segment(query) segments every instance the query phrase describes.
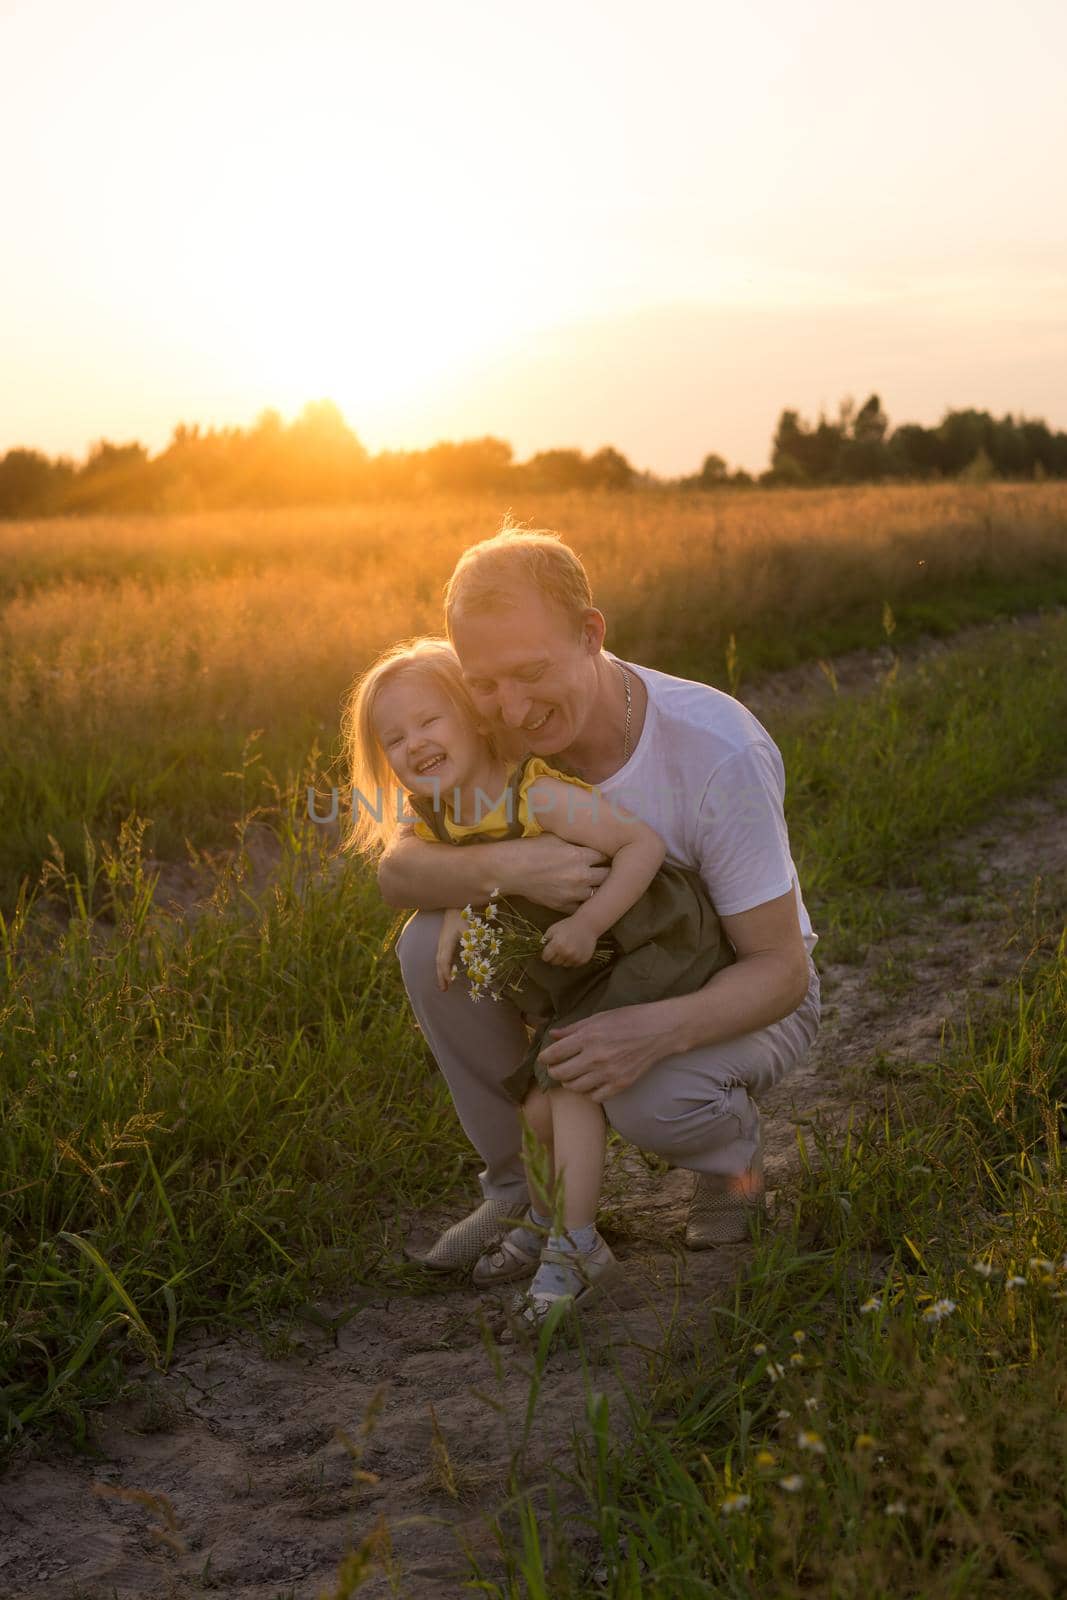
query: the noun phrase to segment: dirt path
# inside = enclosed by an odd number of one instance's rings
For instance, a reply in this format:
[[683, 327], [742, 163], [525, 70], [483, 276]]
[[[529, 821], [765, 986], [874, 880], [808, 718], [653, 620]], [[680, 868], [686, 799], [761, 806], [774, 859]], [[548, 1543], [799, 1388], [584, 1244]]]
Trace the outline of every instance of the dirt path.
[[[387, 1518], [396, 1579], [377, 1569], [357, 1591], [371, 1600], [390, 1594], [448, 1600], [462, 1594], [457, 1533], [493, 1562], [483, 1514], [503, 1499], [520, 1440], [533, 1360], [522, 1347], [498, 1347], [483, 1329], [489, 1298], [450, 1285], [426, 1299], [361, 1296], [335, 1331], [298, 1323], [285, 1354], [275, 1359], [237, 1338], [184, 1340], [166, 1376], [142, 1368], [140, 1395], [96, 1414], [89, 1454], [22, 1461], [0, 1482], [0, 1600], [186, 1600], [213, 1591], [236, 1600], [313, 1600], [332, 1590], [342, 1554]], [[936, 1052], [945, 1021], [961, 1016], [968, 1000], [1018, 970], [1027, 952], [1028, 910], [1039, 878], [1045, 910], [1067, 908], [1067, 782], [1014, 806], [949, 848], [962, 863], [974, 863], [973, 888], [931, 909], [915, 891], [908, 931], [871, 949], [866, 965], [823, 970], [823, 1031], [808, 1061], [763, 1104], [769, 1187], [783, 1193], [796, 1162], [796, 1127], [820, 1115], [836, 1123], [872, 1094], [872, 1063], [922, 1061]], [[627, 1273], [619, 1292], [585, 1326], [590, 1382], [611, 1396], [618, 1428], [626, 1426], [622, 1386], [641, 1384], [667, 1339], [697, 1338], [709, 1304], [726, 1296], [745, 1247], [687, 1255], [680, 1246], [691, 1178], [681, 1171], [658, 1175], [635, 1153], [615, 1150], [605, 1194], [606, 1230]], [[561, 1347], [552, 1356], [522, 1466], [525, 1481], [542, 1481], [584, 1419], [586, 1381], [580, 1352]], [[425, 1213], [420, 1222], [427, 1231], [446, 1218]]]

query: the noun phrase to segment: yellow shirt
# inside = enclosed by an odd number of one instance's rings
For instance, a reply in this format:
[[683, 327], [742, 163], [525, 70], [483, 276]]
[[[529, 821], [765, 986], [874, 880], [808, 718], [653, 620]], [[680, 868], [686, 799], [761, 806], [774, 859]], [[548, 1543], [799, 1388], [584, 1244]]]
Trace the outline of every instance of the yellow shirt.
[[[523, 837], [535, 837], [545, 832], [536, 816], [530, 813], [528, 791], [539, 779], [551, 778], [580, 787], [591, 794], [595, 792], [593, 786], [576, 777], [558, 772], [539, 757], [527, 757], [525, 770], [517, 792], [517, 813]], [[448, 808], [446, 794], [441, 797], [441, 814], [449, 838], [458, 843], [475, 836], [490, 840], [506, 839], [510, 831], [505, 791], [492, 809], [484, 809], [477, 822], [459, 823], [454, 821]], [[421, 817], [414, 825], [415, 836], [432, 842], [438, 842], [432, 829]], [[508, 770], [508, 779], [519, 764], [515, 763]]]

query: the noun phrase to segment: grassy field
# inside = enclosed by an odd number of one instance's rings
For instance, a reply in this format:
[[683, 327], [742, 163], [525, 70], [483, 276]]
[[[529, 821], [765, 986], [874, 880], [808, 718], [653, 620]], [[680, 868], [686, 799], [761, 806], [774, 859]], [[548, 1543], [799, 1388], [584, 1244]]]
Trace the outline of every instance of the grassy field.
[[[187, 846], [219, 847], [231, 839], [234, 817], [306, 776], [326, 788], [338, 781], [338, 715], [343, 690], [374, 652], [400, 635], [440, 629], [442, 585], [460, 549], [497, 528], [505, 507], [488, 500], [440, 499], [409, 504], [165, 518], [110, 518], [0, 524], [0, 813], [0, 906], [10, 911], [20, 880], [35, 879], [57, 840], [68, 863], [86, 875], [84, 831], [115, 844], [122, 820], [135, 813], [147, 820], [146, 853], [183, 860]], [[536, 498], [513, 509], [532, 524], [556, 528], [581, 551], [610, 624], [609, 644], [626, 657], [724, 685], [769, 669], [881, 642], [885, 603], [896, 617], [896, 641], [1067, 600], [1067, 486], [871, 488], [722, 495], [573, 495]]]
[[[300, 536], [291, 517], [108, 525], [2, 530], [16, 552], [3, 624], [5, 878], [0, 934], [0, 1442], [85, 1433], [87, 1410], [118, 1391], [132, 1350], [167, 1363], [177, 1341], [199, 1325], [268, 1327], [278, 1312], [363, 1283], [416, 1301], [425, 1283], [397, 1253], [397, 1215], [469, 1185], [477, 1164], [406, 1008], [389, 942], [392, 921], [365, 870], [331, 864], [325, 834], [305, 821], [297, 777], [329, 759], [340, 691], [367, 654], [392, 635], [435, 624], [440, 583], [463, 540], [494, 525], [493, 507], [391, 510], [318, 514], [321, 541]], [[898, 1083], [890, 1115], [857, 1121], [848, 1144], [816, 1147], [796, 1189], [793, 1230], [764, 1237], [703, 1350], [662, 1368], [630, 1448], [618, 1450], [591, 1398], [596, 1449], [573, 1462], [598, 1556], [576, 1552], [565, 1524], [521, 1488], [498, 1527], [509, 1583], [471, 1573], [486, 1594], [503, 1596], [1055, 1594], [1067, 1568], [1061, 1273], [1067, 1243], [1059, 1146], [1067, 1057], [1067, 957], [1046, 937], [1012, 1005], [958, 1041], [932, 1074]], [[945, 595], [938, 628], [1067, 597], [1063, 495], [1047, 490], [948, 490], [685, 501], [555, 500], [531, 520], [589, 527], [588, 556], [620, 652], [722, 683], [731, 632], [745, 672], [859, 643], [884, 643], [883, 610], [890, 602], [898, 641], [930, 625], [931, 594]], [[902, 892], [919, 885], [935, 906], [962, 870], [945, 847], [1008, 798], [1035, 792], [1067, 767], [1067, 617], [1054, 613], [1024, 630], [1007, 625], [885, 674], [870, 691], [781, 715], [770, 725], [787, 761], [790, 836], [824, 958], [856, 959], [903, 918]], [[178, 923], [155, 912], [147, 856], [189, 838], [225, 840], [257, 808], [279, 837], [281, 861], [269, 893], [249, 895], [237, 860], [217, 878], [209, 913]], [[35, 890], [51, 833], [68, 852]], [[426, 515], [410, 533], [419, 558], [396, 569], [403, 526]], [[261, 727], [265, 759], [240, 765], [249, 734]]]
[[[451, 1191], [475, 1165], [406, 1008], [387, 938], [391, 922], [364, 870], [324, 871], [324, 836], [279, 798], [275, 821], [284, 849], [273, 892], [252, 901], [233, 872], [219, 881], [212, 914], [177, 924], [155, 916], [136, 827], [95, 861], [90, 879], [65, 876], [67, 930], [58, 941], [27, 898], [0, 927], [5, 986], [0, 1032], [5, 1071], [0, 1096], [0, 1223], [5, 1310], [0, 1332], [0, 1397], [10, 1434], [52, 1416], [80, 1425], [82, 1406], [114, 1390], [125, 1340], [166, 1354], [181, 1330], [205, 1320], [262, 1318], [320, 1288], [373, 1280], [418, 1287], [388, 1246], [394, 1212]], [[868, 696], [840, 699], [777, 730], [793, 778], [788, 819], [802, 881], [826, 954], [852, 955], [893, 922], [895, 890], [919, 881], [936, 897], [947, 881], [935, 847], [1005, 797], [1036, 787], [1067, 763], [1067, 618], [1056, 616], [1031, 631], [1011, 629], [891, 677]]]

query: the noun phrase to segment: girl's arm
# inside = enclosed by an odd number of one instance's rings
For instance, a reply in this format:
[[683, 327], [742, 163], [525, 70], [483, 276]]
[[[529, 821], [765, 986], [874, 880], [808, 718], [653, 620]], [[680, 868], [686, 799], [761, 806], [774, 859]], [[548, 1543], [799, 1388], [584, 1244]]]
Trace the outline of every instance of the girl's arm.
[[598, 889], [571, 916], [549, 929], [542, 954], [545, 960], [560, 965], [578, 965], [591, 958], [596, 941], [641, 897], [661, 866], [666, 853], [664, 842], [653, 829], [636, 817], [619, 815], [604, 798], [561, 780], [544, 778], [531, 785], [527, 798], [530, 813], [544, 829], [571, 843], [598, 849], [611, 859], [610, 872]]

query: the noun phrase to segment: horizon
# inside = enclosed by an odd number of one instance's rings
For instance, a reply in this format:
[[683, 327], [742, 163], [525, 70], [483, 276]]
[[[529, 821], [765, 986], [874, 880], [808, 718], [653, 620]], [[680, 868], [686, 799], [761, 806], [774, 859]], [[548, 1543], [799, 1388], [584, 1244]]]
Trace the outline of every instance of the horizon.
[[22, 154], [5, 199], [9, 241], [0, 263], [0, 452], [19, 447], [82, 459], [97, 439], [164, 450], [177, 423], [246, 428], [267, 408], [291, 419], [310, 400], [330, 398], [371, 453], [495, 435], [523, 460], [543, 449], [616, 447], [639, 470], [670, 478], [697, 471], [708, 452], [754, 474], [765, 470], [781, 410], [834, 417], [840, 400], [878, 394], [891, 422], [935, 426], [948, 408], [1037, 417], [1067, 429], [1067, 227], [1047, 196], [1047, 176], [1067, 152], [1067, 116], [1056, 64], [1067, 50], [1067, 15], [1046, 0], [1025, 0], [1005, 34], [993, 6], [904, 4], [889, 35], [839, 0], [819, 0], [800, 18], [779, 0], [757, 15], [670, 1], [652, 21], [638, 4], [546, 5], [536, 24], [477, 0], [442, 15], [425, 0], [397, 15], [314, 0], [298, 21], [280, 7], [192, 0], [178, 17], [112, 0], [89, 16], [69, 0], [27, 10], [0, 6], [0, 135]]

